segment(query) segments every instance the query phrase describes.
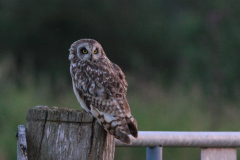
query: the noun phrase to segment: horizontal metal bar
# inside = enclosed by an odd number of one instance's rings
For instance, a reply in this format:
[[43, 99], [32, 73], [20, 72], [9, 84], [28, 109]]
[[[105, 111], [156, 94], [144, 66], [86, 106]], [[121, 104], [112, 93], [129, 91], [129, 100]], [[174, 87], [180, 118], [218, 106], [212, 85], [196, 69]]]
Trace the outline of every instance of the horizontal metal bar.
[[237, 160], [237, 149], [235, 148], [201, 148], [201, 160]]
[[220, 147], [225, 148], [236, 147], [240, 147], [240, 132], [170, 132], [148, 131], [139, 131], [137, 139], [131, 136], [132, 145], [127, 145], [123, 143], [116, 139], [115, 140], [115, 146], [120, 147], [133, 147], [131, 146], [148, 147], [161, 146], [166, 147], [164, 146], [171, 147], [216, 147], [214, 148]]

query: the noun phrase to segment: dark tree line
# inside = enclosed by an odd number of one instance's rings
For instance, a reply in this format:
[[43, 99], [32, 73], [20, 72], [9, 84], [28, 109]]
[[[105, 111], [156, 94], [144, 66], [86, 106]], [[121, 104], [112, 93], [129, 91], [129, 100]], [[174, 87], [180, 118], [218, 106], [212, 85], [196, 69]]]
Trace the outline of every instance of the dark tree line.
[[111, 60], [119, 65], [124, 71], [128, 71], [138, 75], [147, 75], [148, 79], [158, 79], [161, 83], [170, 85], [176, 81], [186, 86], [190, 86], [195, 83], [201, 84], [207, 93], [214, 94], [215, 87], [219, 89], [222, 95], [231, 95], [239, 87], [240, 49], [240, 23], [239, 18], [240, 8], [238, 4], [231, 1], [188, 1], [184, 0], [178, 1], [174, 0], [166, 1], [146, 1], [142, 0], [138, 1], [78, 1], [80, 0], [66, 1], [64, 0], [32, 1], [5, 0], [0, 2], [0, 49], [1, 53], [0, 58], [6, 54], [10, 53], [14, 54], [15, 62], [18, 67], [20, 74], [22, 66], [27, 66], [35, 69], [36, 76], [41, 72], [45, 72], [53, 77], [62, 76], [69, 76], [69, 71], [68, 50], [72, 42], [82, 38], [90, 38], [95, 39], [101, 43], [106, 53]]

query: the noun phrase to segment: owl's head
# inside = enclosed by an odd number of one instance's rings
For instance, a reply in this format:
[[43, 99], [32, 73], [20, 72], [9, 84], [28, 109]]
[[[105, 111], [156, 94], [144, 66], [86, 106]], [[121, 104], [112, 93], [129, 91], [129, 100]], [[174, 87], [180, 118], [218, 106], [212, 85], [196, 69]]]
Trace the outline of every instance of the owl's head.
[[72, 44], [69, 50], [70, 51], [69, 58], [70, 61], [74, 61], [79, 59], [81, 61], [90, 61], [94, 62], [98, 60], [102, 57], [106, 55], [105, 54], [103, 50], [101, 45], [96, 41], [92, 39], [80, 39]]

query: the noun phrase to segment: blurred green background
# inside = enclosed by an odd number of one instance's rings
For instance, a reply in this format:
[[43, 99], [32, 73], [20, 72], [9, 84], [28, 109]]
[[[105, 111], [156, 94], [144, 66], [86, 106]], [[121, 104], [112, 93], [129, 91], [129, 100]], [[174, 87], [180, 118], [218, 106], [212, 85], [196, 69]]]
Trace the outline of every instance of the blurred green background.
[[[37, 105], [44, 105], [81, 109], [72, 90], [71, 78], [69, 72], [68, 50], [74, 41], [84, 38], [92, 38], [101, 43], [107, 55], [111, 61], [119, 65], [126, 74], [126, 79], [129, 84], [127, 96], [133, 116], [137, 119], [139, 130], [145, 131], [238, 131], [239, 127], [240, 83], [240, 3], [227, 0], [216, 1], [212, 0], [193, 1], [183, 0], [153, 0], [149, 1], [139, 0], [103, 1], [51, 0], [37, 1], [1, 0], [0, 5], [0, 160], [16, 160], [16, 142], [15, 133], [19, 124], [26, 124], [26, 116], [28, 108], [32, 108]], [[176, 159], [187, 160], [200, 159], [200, 148], [164, 148], [162, 157], [166, 160]], [[132, 159], [145, 160], [145, 148], [116, 148], [115, 160], [121, 160]]]

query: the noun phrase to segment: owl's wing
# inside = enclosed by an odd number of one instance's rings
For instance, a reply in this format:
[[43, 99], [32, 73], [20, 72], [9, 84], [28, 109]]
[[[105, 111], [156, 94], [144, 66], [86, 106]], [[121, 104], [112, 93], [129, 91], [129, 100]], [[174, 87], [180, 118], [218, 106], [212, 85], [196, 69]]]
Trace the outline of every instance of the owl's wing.
[[114, 68], [117, 73], [118, 77], [119, 77], [121, 82], [124, 86], [125, 92], [127, 92], [127, 88], [128, 84], [126, 80], [125, 79], [125, 75], [122, 71], [120, 67], [116, 64], [112, 63], [113, 68]]
[[137, 123], [131, 114], [129, 106], [126, 97], [127, 83], [125, 79], [125, 76], [121, 70], [117, 65], [108, 63], [101, 63], [101, 65], [93, 63], [84, 64], [81, 68], [81, 76], [79, 76], [78, 80], [76, 87], [82, 99], [84, 99], [87, 107], [89, 108], [91, 112], [97, 119], [100, 124], [104, 126], [107, 131], [123, 142], [129, 144], [131, 143], [128, 134], [131, 134], [135, 137], [137, 137]]

